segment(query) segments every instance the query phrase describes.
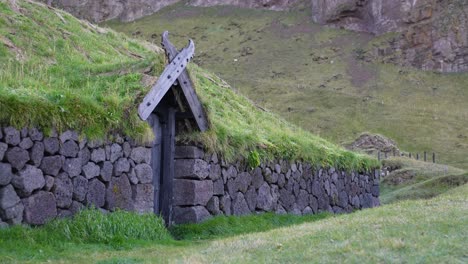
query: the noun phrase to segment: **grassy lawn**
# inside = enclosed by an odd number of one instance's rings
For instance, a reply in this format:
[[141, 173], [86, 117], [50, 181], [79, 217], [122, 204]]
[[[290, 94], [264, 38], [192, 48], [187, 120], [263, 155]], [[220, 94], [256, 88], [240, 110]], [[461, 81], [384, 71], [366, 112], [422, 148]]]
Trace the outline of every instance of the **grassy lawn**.
[[[183, 230], [181, 240], [176, 240], [167, 237], [167, 232], [161, 228], [157, 219], [148, 224], [148, 219], [134, 219], [136, 229], [128, 230], [128, 226], [111, 224], [103, 228], [100, 219], [87, 221], [82, 217], [78, 223], [71, 221], [52, 223], [45, 227], [32, 230], [18, 227], [13, 229], [0, 230], [0, 262], [5, 263], [35, 263], [48, 261], [66, 263], [227, 263], [262, 263], [281, 262], [296, 263], [300, 262], [315, 263], [402, 263], [463, 263], [467, 261], [466, 246], [468, 242], [468, 185], [463, 185], [443, 195], [427, 200], [414, 200], [400, 202], [346, 215], [305, 217], [264, 215], [235, 218], [217, 218], [200, 225], [195, 225], [176, 227], [179, 231]], [[64, 226], [69, 226], [74, 234], [83, 234], [72, 239], [67, 238]], [[138, 228], [146, 225], [150, 227], [143, 238], [141, 232], [135, 232]], [[127, 222], [124, 217], [119, 218], [119, 222]], [[230, 223], [231, 229], [226, 228], [226, 222]]]
[[440, 74], [370, 62], [363, 59], [393, 35], [389, 34], [376, 38], [370, 35], [324, 27], [310, 22], [310, 9], [281, 12], [225, 7], [200, 8], [188, 6], [181, 3], [166, 8], [155, 14], [131, 23], [110, 22], [105, 25], [125, 33], [156, 43], [160, 43], [160, 34], [165, 30], [169, 30], [174, 41], [181, 48], [188, 38], [193, 38], [197, 46], [195, 61], [201, 66], [217, 74], [256, 103], [281, 115], [287, 120], [324, 138], [340, 144], [352, 141], [363, 132], [382, 134], [395, 140], [403, 150], [413, 152], [437, 152], [441, 163], [468, 169], [468, 128], [465, 124], [468, 119], [468, 109], [466, 105], [468, 98], [468, 74]]

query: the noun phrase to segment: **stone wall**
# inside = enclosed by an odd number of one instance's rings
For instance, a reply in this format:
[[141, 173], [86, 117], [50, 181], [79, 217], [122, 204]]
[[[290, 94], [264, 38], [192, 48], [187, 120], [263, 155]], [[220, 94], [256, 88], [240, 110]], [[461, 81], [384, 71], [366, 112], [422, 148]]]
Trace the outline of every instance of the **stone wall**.
[[351, 212], [356, 209], [375, 207], [379, 205], [379, 173], [350, 173], [329, 168], [314, 169], [310, 164], [299, 162], [292, 163], [281, 161], [263, 164], [253, 169], [240, 162], [229, 164], [220, 159], [217, 155], [205, 155], [202, 149], [196, 147], [178, 146], [176, 151], [173, 210], [173, 219], [176, 224], [192, 222], [199, 222], [216, 215], [243, 215], [262, 212], [268, 212], [302, 214], [311, 214], [326, 211], [337, 213]]
[[151, 148], [136, 145], [133, 140], [116, 136], [115, 142], [89, 142], [85, 139], [80, 139], [75, 132], [68, 131], [60, 135], [54, 135], [47, 137], [37, 129], [24, 129], [20, 130], [10, 127], [0, 127], [0, 226], [23, 223], [35, 225], [40, 225], [51, 219], [72, 215], [85, 206], [94, 206], [104, 211], [111, 211], [117, 208], [140, 212], [153, 212], [153, 199], [152, 170], [150, 166], [151, 154]]

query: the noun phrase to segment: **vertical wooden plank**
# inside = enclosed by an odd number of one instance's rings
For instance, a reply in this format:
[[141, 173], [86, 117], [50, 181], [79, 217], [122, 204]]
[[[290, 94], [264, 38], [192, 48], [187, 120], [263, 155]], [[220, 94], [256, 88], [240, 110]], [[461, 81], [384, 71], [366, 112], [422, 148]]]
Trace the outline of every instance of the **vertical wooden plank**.
[[150, 116], [149, 122], [153, 129], [153, 132], [155, 136], [155, 139], [153, 143], [151, 165], [153, 172], [154, 201], [154, 213], [159, 215], [160, 211], [160, 206], [161, 176], [160, 178], [161, 172], [161, 155], [162, 139], [162, 135], [161, 122], [159, 118], [155, 113]]
[[175, 119], [175, 112], [176, 112], [174, 108], [167, 108], [164, 113], [164, 121], [162, 125], [162, 172], [161, 193], [160, 202], [161, 213], [167, 225], [171, 225], [172, 221], [172, 212], [173, 190], [174, 168], [175, 142], [175, 128], [176, 124]]

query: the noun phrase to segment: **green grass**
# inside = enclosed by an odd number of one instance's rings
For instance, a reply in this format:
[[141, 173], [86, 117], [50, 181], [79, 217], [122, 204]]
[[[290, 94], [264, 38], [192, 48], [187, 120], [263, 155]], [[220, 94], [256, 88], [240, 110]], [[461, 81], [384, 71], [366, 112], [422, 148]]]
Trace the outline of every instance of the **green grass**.
[[[131, 225], [118, 229], [114, 234], [125, 233], [129, 234], [128, 238], [116, 246], [106, 243], [107, 239], [101, 239], [97, 242], [68, 240], [62, 228], [50, 229], [58, 224], [53, 223], [41, 228], [32, 228], [18, 227], [0, 230], [0, 263], [33, 263], [44, 262], [79, 263], [208, 263], [262, 263], [281, 262], [296, 263], [300, 262], [313, 263], [399, 263], [403, 262], [416, 263], [465, 263], [467, 258], [466, 247], [468, 240], [468, 185], [465, 184], [449, 192], [428, 200], [410, 200], [361, 211], [346, 215], [337, 215], [319, 219], [310, 219], [293, 216], [280, 216], [264, 215], [233, 218], [217, 218], [198, 226], [194, 225], [178, 227], [187, 240], [177, 241], [166, 239], [165, 231], [160, 229], [157, 223], [155, 239], [132, 240], [138, 233], [134, 231], [126, 231]], [[138, 226], [151, 226], [154, 220], [147, 218], [139, 219], [135, 216], [130, 218]], [[94, 225], [101, 226], [102, 222], [86, 221], [82, 223], [71, 220], [70, 225], [86, 226], [95, 230]], [[226, 230], [226, 221], [230, 224], [233, 230]], [[282, 227], [286, 222], [296, 224]], [[255, 228], [253, 222], [259, 222], [259, 227]], [[127, 221], [125, 216], [121, 221]], [[242, 232], [242, 226], [247, 230]]]
[[195, 61], [201, 66], [213, 72], [230, 83], [235, 88], [259, 105], [281, 115], [287, 120], [330, 141], [340, 144], [352, 141], [364, 131], [384, 135], [396, 141], [401, 149], [407, 152], [436, 152], [441, 163], [468, 169], [468, 126], [464, 125], [468, 117], [466, 103], [468, 99], [468, 74], [439, 74], [360, 60], [357, 52], [361, 49], [368, 54], [394, 35], [390, 34], [376, 38], [366, 34], [328, 28], [310, 22], [310, 9], [282, 12], [225, 7], [199, 8], [180, 3], [166, 8], [154, 15], [129, 23], [108, 22], [104, 24], [117, 30], [159, 44], [161, 32], [169, 30], [174, 41], [179, 47], [183, 46], [188, 38], [193, 38], [197, 46]]
[[[140, 84], [143, 71], [158, 75], [165, 64], [162, 53], [149, 49], [150, 43], [130, 39], [114, 31], [101, 29], [80, 21], [63, 12], [27, 1], [19, 1], [23, 13], [13, 13], [5, 3], [1, 3], [0, 33], [7, 56], [0, 58], [2, 69], [0, 73], [0, 124], [20, 127], [27, 126], [38, 126], [47, 130], [54, 129], [61, 131], [74, 128], [90, 138], [102, 138], [117, 132], [133, 137], [138, 140], [150, 139], [151, 133], [148, 125], [140, 120], [136, 113], [138, 105], [148, 90]], [[366, 156], [346, 151], [285, 121], [274, 114], [260, 110], [243, 96], [235, 92], [222, 80], [205, 70], [193, 65], [189, 70], [194, 79], [197, 92], [207, 112], [212, 127], [208, 132], [180, 136], [179, 140], [194, 140], [203, 143], [210, 151], [219, 153], [227, 160], [251, 157], [251, 161], [280, 159], [309, 161], [317, 166], [332, 166], [348, 170], [370, 170], [380, 165], [376, 160]], [[18, 55], [25, 55], [21, 60]]]
[[74, 128], [91, 138], [103, 138], [108, 132], [121, 132], [141, 139], [147, 130], [147, 125], [138, 119], [136, 113], [135, 102], [146, 92], [140, 83], [142, 70], [149, 68], [156, 72], [161, 71], [163, 56], [150, 50], [145, 44], [130, 39], [116, 32], [103, 30], [84, 22], [79, 21], [67, 13], [56, 10], [50, 10], [46, 7], [29, 1], [18, 1], [22, 9], [22, 13], [14, 13], [4, 1], [0, 3], [0, 82], [0, 123], [18, 127], [35, 126], [62, 131], [68, 128]]
[[463, 170], [445, 165], [429, 163], [406, 158], [391, 158], [383, 161], [383, 166], [389, 168], [393, 171], [381, 180], [381, 194], [380, 199], [383, 204], [393, 203], [398, 201], [410, 199], [428, 199], [449, 191], [468, 182], [468, 174]]
[[264, 213], [266, 214], [242, 216], [221, 216], [213, 218], [199, 224], [188, 224], [175, 226], [170, 228], [171, 233], [177, 240], [203, 240], [216, 239], [251, 233], [264, 232], [280, 227], [291, 226], [309, 222], [319, 221], [332, 216], [331, 214], [325, 213], [314, 215], [306, 215], [302, 216], [292, 215], [280, 215], [272, 213]]

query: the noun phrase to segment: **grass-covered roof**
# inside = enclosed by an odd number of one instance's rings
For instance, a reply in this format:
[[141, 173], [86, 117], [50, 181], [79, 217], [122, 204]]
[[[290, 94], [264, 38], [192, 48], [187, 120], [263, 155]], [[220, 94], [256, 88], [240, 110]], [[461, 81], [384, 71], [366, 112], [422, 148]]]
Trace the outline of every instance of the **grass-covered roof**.
[[[164, 68], [164, 55], [158, 48], [147, 43], [131, 39], [114, 31], [100, 28], [76, 19], [67, 13], [28, 1], [18, 1], [20, 12], [14, 11], [4, 2], [0, 2], [0, 123], [17, 127], [30, 126], [59, 130], [73, 129], [90, 138], [99, 138], [117, 132], [139, 139], [147, 138], [149, 126], [138, 118], [137, 107], [149, 88], [141, 84], [143, 73], [157, 76]], [[189, 68], [197, 92], [207, 112], [212, 127], [207, 132], [181, 135], [179, 140], [199, 140], [211, 151], [219, 153], [229, 160], [239, 156], [264, 159], [282, 158], [291, 160], [302, 159], [321, 166], [334, 166], [347, 169], [368, 169], [378, 166], [378, 162], [366, 156], [347, 151], [287, 122], [270, 112], [259, 109], [243, 96], [237, 93], [218, 77], [192, 64]]]

